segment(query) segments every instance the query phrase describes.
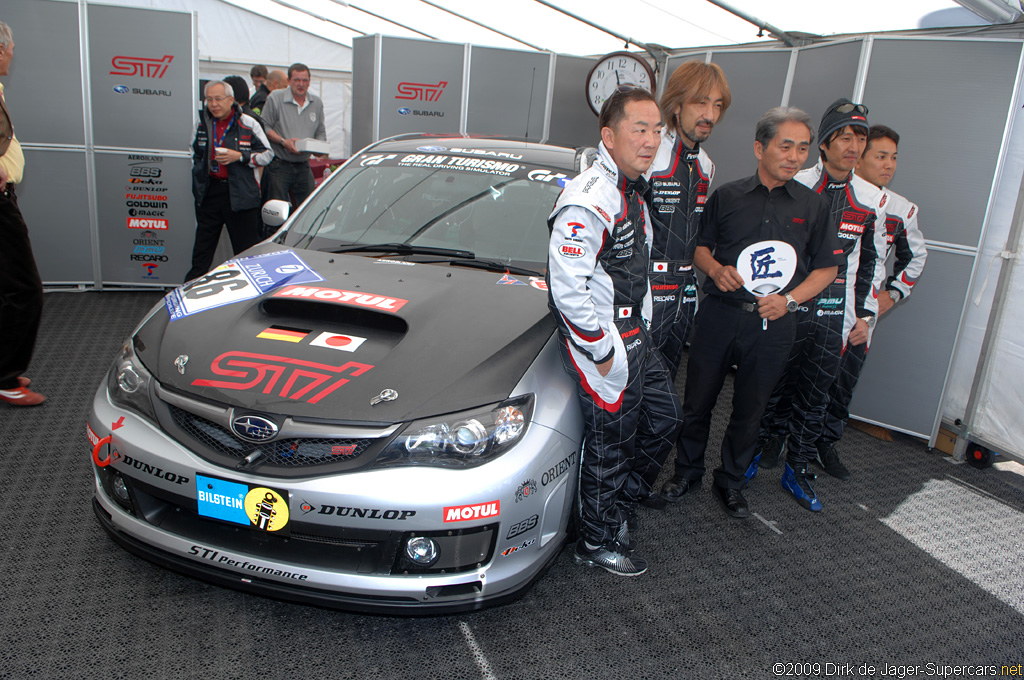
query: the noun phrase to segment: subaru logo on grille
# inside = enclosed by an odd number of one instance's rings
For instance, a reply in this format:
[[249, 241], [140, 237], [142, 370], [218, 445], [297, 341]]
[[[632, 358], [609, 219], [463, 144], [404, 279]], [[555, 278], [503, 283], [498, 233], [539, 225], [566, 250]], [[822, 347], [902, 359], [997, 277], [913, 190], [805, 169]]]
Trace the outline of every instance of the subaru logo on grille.
[[246, 415], [235, 418], [231, 423], [233, 432], [241, 439], [252, 442], [262, 442], [271, 440], [278, 434], [279, 430], [278, 426], [273, 422], [266, 418], [254, 415]]

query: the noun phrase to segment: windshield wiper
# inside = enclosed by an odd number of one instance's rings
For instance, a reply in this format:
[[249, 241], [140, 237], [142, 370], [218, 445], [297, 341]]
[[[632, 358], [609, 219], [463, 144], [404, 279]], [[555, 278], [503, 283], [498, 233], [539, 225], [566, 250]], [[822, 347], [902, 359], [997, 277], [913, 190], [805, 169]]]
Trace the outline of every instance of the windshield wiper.
[[418, 246], [405, 243], [384, 243], [380, 244], [355, 244], [325, 251], [334, 254], [357, 252], [378, 252], [395, 253], [404, 255], [417, 254], [442, 256], [460, 258], [471, 260], [475, 259], [475, 254], [471, 251], [438, 247]]
[[479, 268], [491, 271], [499, 271], [517, 275], [528, 276], [541, 276], [542, 274], [536, 271], [495, 260], [474, 259], [451, 261], [450, 263], [454, 265]]

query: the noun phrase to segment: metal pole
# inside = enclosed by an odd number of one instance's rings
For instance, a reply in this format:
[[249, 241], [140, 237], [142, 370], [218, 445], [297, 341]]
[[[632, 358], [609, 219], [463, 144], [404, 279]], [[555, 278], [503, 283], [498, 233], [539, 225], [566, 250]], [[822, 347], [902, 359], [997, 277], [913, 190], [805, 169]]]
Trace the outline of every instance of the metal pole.
[[437, 37], [423, 32], [409, 26], [388, 18], [384, 16], [358, 6], [354, 3], [343, 0], [333, 0], [336, 4], [359, 11], [412, 32], [433, 40], [438, 40]]
[[539, 51], [549, 52], [552, 51], [537, 46], [520, 39], [465, 16], [457, 13], [449, 9], [428, 0], [419, 0], [423, 3], [445, 12], [497, 34], [501, 35], [509, 39], [522, 44]]
[[767, 31], [770, 35], [783, 42], [789, 47], [793, 47], [797, 46], [796, 39], [784, 31], [774, 26], [740, 10], [727, 3], [722, 0], [706, 0], [726, 11], [727, 11], [756, 26], [763, 31]]
[[629, 44], [636, 45], [642, 49], [650, 51], [646, 44], [624, 36], [559, 7], [545, 0], [535, 0], [539, 3], [568, 16], [578, 21], [608, 34]]

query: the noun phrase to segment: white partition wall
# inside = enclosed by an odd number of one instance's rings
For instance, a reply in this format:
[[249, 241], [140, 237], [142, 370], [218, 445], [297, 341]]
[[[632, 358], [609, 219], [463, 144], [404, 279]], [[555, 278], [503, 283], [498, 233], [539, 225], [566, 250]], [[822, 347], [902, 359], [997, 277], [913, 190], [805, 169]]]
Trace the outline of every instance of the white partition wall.
[[179, 283], [188, 268], [195, 223], [191, 197], [189, 147], [193, 132], [196, 108], [195, 23], [190, 13], [46, 0], [5, 0], [3, 18], [11, 27], [19, 50], [5, 81], [12, 119], [26, 155], [26, 176], [18, 189], [20, 205], [28, 223], [40, 272], [46, 284], [161, 286]]

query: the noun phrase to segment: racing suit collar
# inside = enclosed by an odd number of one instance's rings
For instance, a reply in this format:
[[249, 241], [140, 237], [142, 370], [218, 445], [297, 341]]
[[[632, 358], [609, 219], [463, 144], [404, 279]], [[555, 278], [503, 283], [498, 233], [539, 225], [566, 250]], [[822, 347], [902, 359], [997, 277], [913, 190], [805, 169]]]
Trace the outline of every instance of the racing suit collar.
[[666, 127], [662, 128], [666, 138], [673, 145], [678, 142], [678, 153], [685, 161], [690, 162], [697, 158], [700, 152], [700, 146], [699, 142], [694, 142], [692, 148], [687, 145], [687, 138]]
[[828, 189], [834, 190], [844, 188], [851, 180], [854, 173], [851, 171], [846, 179], [837, 179], [830, 175], [825, 167], [822, 159], [819, 159], [816, 165], [816, 168], [822, 178]]
[[645, 197], [651, 189], [649, 184], [642, 174], [635, 180], [628, 179], [619, 169], [611, 157], [603, 142], [599, 142], [598, 149], [599, 153], [593, 164], [606, 178], [627, 195], [632, 191], [636, 191], [641, 197]]

